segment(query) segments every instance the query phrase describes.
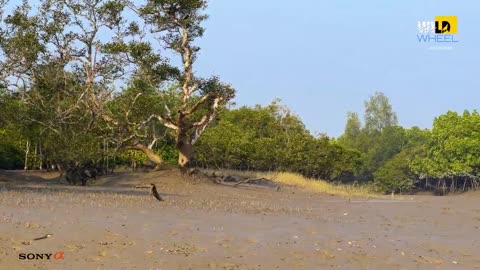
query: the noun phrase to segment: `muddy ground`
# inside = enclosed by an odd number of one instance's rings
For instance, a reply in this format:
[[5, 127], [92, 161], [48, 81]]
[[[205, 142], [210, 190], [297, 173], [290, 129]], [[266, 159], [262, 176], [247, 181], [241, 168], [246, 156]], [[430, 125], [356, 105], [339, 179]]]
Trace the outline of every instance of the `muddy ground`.
[[[398, 269], [480, 269], [480, 197], [478, 193], [443, 197], [425, 196], [404, 197], [400, 200], [374, 199], [347, 199], [284, 186], [279, 190], [249, 186], [229, 187], [216, 185], [206, 181], [185, 179], [175, 171], [140, 173], [119, 173], [101, 179], [87, 187], [69, 186], [57, 182], [57, 174], [36, 172], [0, 172], [0, 269], [175, 269]], [[53, 253], [51, 260], [19, 260], [20, 253]], [[160, 202], [150, 195], [148, 190], [133, 187], [153, 182], [166, 201]], [[51, 233], [50, 238], [34, 241], [31, 240]]]

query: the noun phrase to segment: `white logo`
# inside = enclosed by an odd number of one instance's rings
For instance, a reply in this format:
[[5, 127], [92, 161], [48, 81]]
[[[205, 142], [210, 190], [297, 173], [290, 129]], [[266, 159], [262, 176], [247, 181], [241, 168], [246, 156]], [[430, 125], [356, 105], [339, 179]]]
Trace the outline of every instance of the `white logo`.
[[424, 34], [435, 33], [435, 22], [433, 21], [418, 21], [417, 24], [418, 29], [419, 33]]

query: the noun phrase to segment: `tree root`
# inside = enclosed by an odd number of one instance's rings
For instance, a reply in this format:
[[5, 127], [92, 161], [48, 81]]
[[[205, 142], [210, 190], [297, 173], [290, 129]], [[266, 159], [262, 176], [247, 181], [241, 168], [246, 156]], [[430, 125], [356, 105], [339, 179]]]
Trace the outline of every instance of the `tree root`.
[[280, 186], [272, 181], [274, 179], [258, 178], [249, 178], [236, 175], [219, 176], [214, 173], [211, 176], [198, 169], [189, 169], [186, 173], [190, 176], [198, 174], [213, 182], [215, 184], [231, 187], [238, 187], [243, 184], [249, 184], [249, 185], [273, 188], [277, 191], [280, 191]]
[[223, 183], [216, 180], [216, 179], [211, 177], [207, 174], [198, 169], [194, 168], [191, 168], [184, 172], [189, 176], [193, 176], [198, 174], [205, 177], [206, 178], [216, 184], [221, 184]]

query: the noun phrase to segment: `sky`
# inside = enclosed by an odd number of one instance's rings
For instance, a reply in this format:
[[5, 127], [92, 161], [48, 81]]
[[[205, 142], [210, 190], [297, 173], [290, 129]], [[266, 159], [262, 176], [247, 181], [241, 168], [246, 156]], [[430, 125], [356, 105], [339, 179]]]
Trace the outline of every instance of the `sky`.
[[[260, 104], [265, 105], [278, 98], [301, 118], [312, 133], [324, 132], [333, 137], [341, 135], [344, 129], [347, 111], [357, 112], [363, 117], [364, 103], [375, 91], [381, 91], [388, 97], [399, 119], [399, 124], [406, 127], [417, 126], [430, 129], [434, 118], [450, 110], [462, 112], [466, 109], [479, 109], [480, 99], [480, 30], [477, 25], [480, 12], [480, 1], [415, 0], [393, 1], [379, 0], [375, 1], [265, 0], [246, 0], [238, 1], [210, 0], [207, 13], [211, 16], [205, 25], [207, 29], [205, 35], [198, 43], [202, 49], [196, 67], [201, 76], [217, 75], [237, 89], [236, 103], [240, 106]], [[449, 50], [430, 49], [431, 45], [420, 44], [417, 39], [417, 21], [433, 21], [439, 15], [458, 15], [458, 33], [454, 38], [459, 41]]]
[[[480, 0], [404, 0], [400, 1], [368, 0], [363, 1], [353, 0], [244, 0], [240, 1], [210, 0], [206, 13], [211, 17], [205, 22], [206, 34], [197, 42], [201, 49], [196, 65], [197, 74], [205, 77], [216, 75], [237, 89], [236, 106], [261, 104], [266, 105], [278, 98], [299, 116], [313, 134], [324, 133], [335, 138], [342, 134], [345, 126], [347, 112], [356, 112], [363, 116], [364, 102], [377, 91], [383, 92], [389, 99], [401, 125], [407, 127], [431, 128], [434, 118], [451, 110], [462, 112], [466, 109], [471, 110], [480, 108], [480, 32], [478, 20], [480, 13]], [[434, 44], [426, 45], [418, 42], [417, 21], [433, 21], [435, 16], [454, 15], [458, 17], [458, 32], [451, 50], [430, 49]], [[10, 2], [11, 6], [21, 1], [15, 0]]]

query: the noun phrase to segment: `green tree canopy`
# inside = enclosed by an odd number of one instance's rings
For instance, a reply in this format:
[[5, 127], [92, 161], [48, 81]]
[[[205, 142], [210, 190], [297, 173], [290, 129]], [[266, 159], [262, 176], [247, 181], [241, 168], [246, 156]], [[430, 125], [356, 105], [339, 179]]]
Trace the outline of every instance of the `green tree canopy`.
[[368, 101], [365, 101], [365, 129], [369, 132], [379, 132], [388, 127], [395, 126], [398, 124], [397, 115], [393, 110], [388, 98], [384, 94], [380, 92], [375, 92]]

